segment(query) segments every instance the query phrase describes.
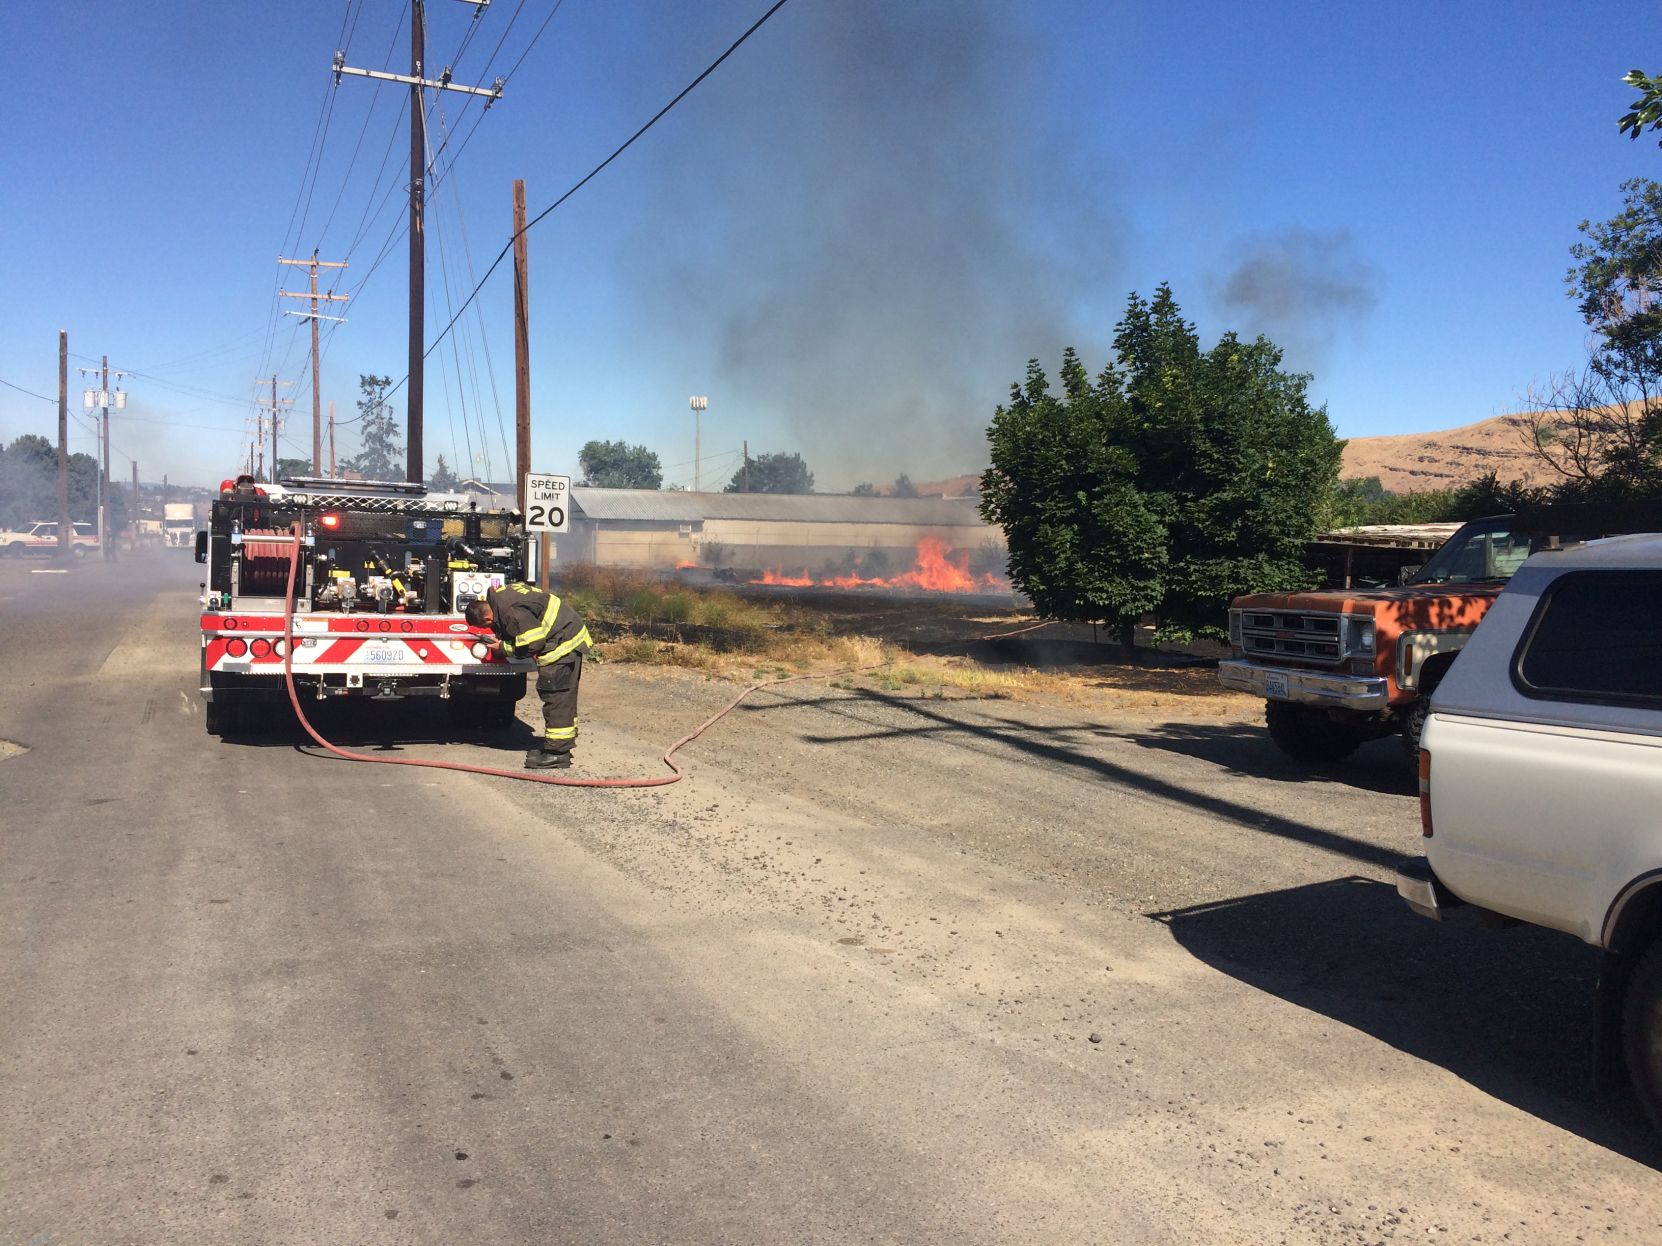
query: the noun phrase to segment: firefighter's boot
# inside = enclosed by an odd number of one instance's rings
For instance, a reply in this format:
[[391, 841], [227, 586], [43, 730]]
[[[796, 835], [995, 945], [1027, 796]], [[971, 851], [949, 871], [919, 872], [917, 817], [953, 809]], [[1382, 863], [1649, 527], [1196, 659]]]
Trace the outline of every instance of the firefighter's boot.
[[524, 764], [526, 769], [568, 768], [572, 764], [569, 752], [561, 753], [554, 753], [538, 747], [527, 751]]

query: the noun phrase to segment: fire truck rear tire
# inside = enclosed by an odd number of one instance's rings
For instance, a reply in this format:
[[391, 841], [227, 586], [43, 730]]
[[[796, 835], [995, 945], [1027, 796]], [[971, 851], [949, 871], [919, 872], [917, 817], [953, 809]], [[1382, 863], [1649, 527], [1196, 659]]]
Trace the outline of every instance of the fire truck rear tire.
[[1360, 730], [1332, 720], [1325, 713], [1297, 703], [1277, 701], [1266, 701], [1266, 720], [1270, 736], [1276, 745], [1292, 759], [1311, 764], [1332, 764], [1353, 754], [1363, 741], [1364, 735]]
[[1655, 1128], [1662, 1131], [1662, 939], [1657, 939], [1641, 956], [1628, 983], [1624, 1004], [1623, 1039], [1629, 1074], [1640, 1105]]
[[208, 703], [205, 708], [205, 725], [209, 734], [225, 740], [245, 732], [248, 720], [244, 707], [239, 701], [222, 697]]
[[485, 730], [492, 731], [504, 730], [512, 726], [516, 720], [516, 701], [501, 695], [483, 700], [480, 710], [480, 723]]

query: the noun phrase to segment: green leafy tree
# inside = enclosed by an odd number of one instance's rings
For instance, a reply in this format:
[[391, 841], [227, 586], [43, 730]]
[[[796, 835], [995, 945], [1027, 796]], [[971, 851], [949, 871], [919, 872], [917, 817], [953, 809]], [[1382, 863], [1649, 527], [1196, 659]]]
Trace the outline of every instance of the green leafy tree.
[[643, 445], [630, 445], [623, 441], [607, 441], [591, 440], [583, 446], [579, 456], [579, 464], [583, 478], [581, 484], [595, 487], [657, 489], [662, 487], [662, 469], [658, 455]]
[[893, 485], [892, 497], [913, 498], [920, 496], [918, 490], [906, 473], [901, 473], [896, 478]]
[[1160, 605], [1168, 566], [1167, 531], [1161, 517], [1136, 485], [1138, 462], [1128, 446], [1130, 413], [1121, 376], [1110, 366], [1092, 383], [1072, 347], [1062, 357], [1062, 396], [1054, 395], [1037, 360], [1029, 361], [1025, 383], [1012, 388], [1008, 405], [997, 408], [989, 432], [992, 465], [982, 477], [981, 514], [1006, 533], [1009, 579], [1046, 617], [1104, 622], [1115, 632], [1129, 656], [1138, 619]]
[[734, 493], [743, 492], [785, 494], [807, 494], [813, 492], [814, 477], [799, 453], [781, 453], [762, 454], [737, 470], [723, 492]]
[[277, 462], [276, 478], [280, 480], [285, 478], [296, 477], [304, 477], [313, 475], [313, 467], [310, 458], [279, 458]]
[[1221, 636], [1228, 600], [1242, 593], [1294, 589], [1313, 583], [1303, 550], [1320, 526], [1321, 502], [1336, 481], [1342, 448], [1323, 410], [1308, 405], [1308, 376], [1281, 371], [1282, 351], [1262, 336], [1249, 343], [1228, 332], [1210, 351], [1202, 351], [1194, 326], [1184, 321], [1169, 288], [1162, 285], [1149, 304], [1132, 296], [1115, 344], [1126, 370], [1141, 490], [1157, 499], [1169, 531], [1171, 564], [1159, 613], [1160, 632], [1168, 637]]
[[861, 482], [855, 486], [851, 491], [851, 496], [877, 496], [877, 490], [875, 486], [869, 482]]
[[460, 479], [447, 463], [442, 454], [437, 457], [437, 467], [428, 482], [430, 488], [435, 491], [444, 492], [455, 491], [460, 483]]
[[1662, 129], [1662, 77], [1650, 76], [1635, 68], [1623, 77], [1623, 82], [1641, 92], [1640, 98], [1631, 105], [1629, 112], [1618, 120], [1619, 132], [1624, 132], [1635, 141], [1643, 131]]
[[54, 519], [57, 514], [56, 484], [57, 468], [57, 452], [55, 444], [36, 434], [25, 434], [15, 439], [0, 455], [0, 526], [13, 530], [41, 520]]
[[1132, 294], [1115, 338], [1116, 357], [1092, 383], [1072, 349], [1064, 355], [1060, 397], [1052, 395], [1036, 361], [989, 429], [993, 465], [983, 478], [982, 514], [1007, 533], [1012, 581], [1052, 617], [1105, 621], [1129, 650], [1137, 618], [1152, 611], [1165, 638], [1222, 635], [1228, 601], [1240, 593], [1308, 587], [1315, 579], [1303, 562], [1304, 547], [1316, 533], [1337, 477], [1341, 448], [1323, 410], [1307, 403], [1307, 377], [1281, 371], [1281, 351], [1263, 337], [1246, 343], [1231, 332], [1206, 351], [1164, 284], [1150, 302]]
[[[55, 444], [41, 435], [25, 434], [0, 451], [0, 527], [13, 529], [40, 521], [54, 521], [57, 517], [57, 453]], [[77, 452], [67, 457], [67, 494], [71, 522], [96, 523], [98, 518], [99, 464], [93, 456]], [[116, 532], [126, 526], [128, 515], [126, 491], [120, 484], [111, 483], [111, 529]]]
[[1527, 446], [1559, 476], [1558, 489], [1565, 498], [1586, 499], [1650, 496], [1662, 491], [1662, 185], [1646, 178], [1623, 183], [1624, 209], [1607, 221], [1579, 225], [1585, 240], [1570, 249], [1575, 262], [1566, 278], [1569, 291], [1593, 336], [1589, 360], [1582, 368], [1554, 379], [1531, 394], [1524, 430]]
[[346, 466], [371, 480], [397, 481], [405, 479], [407, 466], [405, 452], [400, 442], [399, 427], [393, 409], [387, 401], [387, 392], [393, 383], [390, 377], [371, 374], [360, 374], [361, 396], [357, 402], [361, 422], [359, 454], [345, 461]]

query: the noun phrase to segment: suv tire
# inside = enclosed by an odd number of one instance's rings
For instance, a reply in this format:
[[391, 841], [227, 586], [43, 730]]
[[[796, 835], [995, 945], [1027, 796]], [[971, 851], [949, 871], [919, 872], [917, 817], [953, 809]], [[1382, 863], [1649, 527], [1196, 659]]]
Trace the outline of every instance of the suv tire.
[[1361, 731], [1330, 719], [1325, 713], [1293, 702], [1267, 701], [1265, 713], [1269, 734], [1276, 745], [1292, 759], [1311, 764], [1328, 764], [1340, 761], [1354, 753], [1364, 739]]
[[1623, 1046], [1629, 1074], [1640, 1104], [1653, 1126], [1662, 1131], [1662, 938], [1658, 938], [1640, 957], [1629, 980], [1623, 1006]]

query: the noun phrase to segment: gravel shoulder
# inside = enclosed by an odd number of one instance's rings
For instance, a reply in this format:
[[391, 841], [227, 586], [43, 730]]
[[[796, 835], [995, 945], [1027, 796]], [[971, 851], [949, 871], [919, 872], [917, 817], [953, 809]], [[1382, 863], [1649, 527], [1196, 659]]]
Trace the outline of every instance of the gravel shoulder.
[[[933, 1111], [904, 1125], [910, 1142], [1020, 1216], [1114, 1215], [1123, 1227], [1103, 1240], [1379, 1241], [1446, 1233], [1483, 1241], [1644, 1240], [1662, 1232], [1658, 1151], [1627, 1102], [1598, 1103], [1590, 1087], [1591, 1001], [1597, 961], [1588, 948], [1541, 932], [1426, 923], [1406, 912], [1388, 883], [1395, 861], [1418, 847], [1416, 798], [1392, 741], [1371, 745], [1348, 766], [1315, 776], [1280, 759], [1254, 720], [1136, 713], [1095, 720], [1063, 707], [808, 684], [761, 691], [684, 752], [688, 781], [650, 795], [514, 790], [508, 795], [642, 888], [651, 905], [707, 933], [682, 950], [712, 982], [743, 983], [727, 1003], [758, 1041], [799, 1061], [805, 1085], [842, 1109], [881, 1121], [924, 1097]], [[632, 773], [657, 743], [720, 707], [736, 686], [679, 672], [599, 667], [584, 680], [584, 773]]]

